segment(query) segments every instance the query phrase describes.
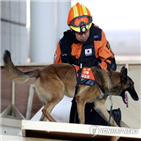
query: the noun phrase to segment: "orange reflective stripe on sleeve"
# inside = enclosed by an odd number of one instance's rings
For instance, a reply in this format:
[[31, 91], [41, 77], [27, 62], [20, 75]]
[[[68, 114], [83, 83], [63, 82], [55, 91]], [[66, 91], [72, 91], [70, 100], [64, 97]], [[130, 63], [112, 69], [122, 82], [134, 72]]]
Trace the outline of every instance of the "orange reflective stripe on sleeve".
[[58, 42], [57, 48], [55, 54], [54, 64], [61, 63], [62, 63], [61, 56], [60, 44]]

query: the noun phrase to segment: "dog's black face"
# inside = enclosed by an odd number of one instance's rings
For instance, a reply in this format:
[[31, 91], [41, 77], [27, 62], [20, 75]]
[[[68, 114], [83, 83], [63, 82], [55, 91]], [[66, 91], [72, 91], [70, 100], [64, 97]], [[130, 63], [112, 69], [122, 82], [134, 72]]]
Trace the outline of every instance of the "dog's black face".
[[125, 92], [128, 91], [133, 100], [137, 101], [138, 99], [139, 101], [139, 98], [136, 92], [134, 87], [134, 83], [131, 78], [127, 76], [127, 69], [124, 67], [122, 67], [121, 72], [121, 81], [123, 90], [122, 91], [120, 96], [121, 96], [125, 104], [126, 104], [125, 97]]

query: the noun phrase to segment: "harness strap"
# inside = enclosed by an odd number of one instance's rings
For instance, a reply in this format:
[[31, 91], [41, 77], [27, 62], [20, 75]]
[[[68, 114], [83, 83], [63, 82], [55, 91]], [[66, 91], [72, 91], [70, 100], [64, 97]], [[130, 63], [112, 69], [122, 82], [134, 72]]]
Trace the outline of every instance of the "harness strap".
[[94, 83], [100, 88], [103, 93], [105, 93], [105, 92], [102, 86], [96, 81]]
[[[82, 66], [82, 62], [80, 65], [80, 69], [78, 71], [78, 77], [76, 74], [77, 83], [75, 87], [75, 91], [73, 100], [72, 101], [72, 105], [70, 115], [70, 121], [68, 122], [73, 123], [74, 119], [74, 117], [78, 115], [78, 112], [76, 111], [77, 105], [76, 104], [75, 97], [78, 91], [79, 87], [79, 86], [81, 83], [81, 78]], [[95, 80], [93, 84], [95, 85], [95, 84], [100, 88], [103, 93], [105, 93], [105, 92], [101, 85], [96, 81]]]
[[77, 84], [76, 84], [74, 97], [72, 101], [73, 103], [75, 100], [75, 96], [77, 93], [79, 86], [81, 82], [81, 76], [82, 68], [82, 64], [80, 64], [80, 69], [78, 71], [78, 77], [76, 77], [77, 81]]
[[82, 68], [82, 64], [80, 64], [80, 69], [78, 71], [77, 84], [76, 84], [74, 97], [72, 101], [72, 104], [70, 113], [70, 117], [69, 122], [72, 123], [73, 123], [74, 119], [74, 117], [75, 117], [79, 114], [77, 113], [79, 112], [75, 111], [77, 107], [75, 99], [75, 95], [77, 94], [80, 82], [81, 82], [81, 76]]

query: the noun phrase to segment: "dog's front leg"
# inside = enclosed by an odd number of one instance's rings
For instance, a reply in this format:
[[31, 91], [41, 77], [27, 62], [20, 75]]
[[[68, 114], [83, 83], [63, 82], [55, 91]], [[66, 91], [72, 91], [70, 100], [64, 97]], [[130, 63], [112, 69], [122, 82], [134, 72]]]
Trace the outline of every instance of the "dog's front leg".
[[[95, 101], [94, 106], [95, 104], [94, 108], [103, 118], [104, 119], [107, 121], [108, 124], [109, 118], [110, 116], [105, 107], [105, 99], [102, 99], [100, 100]], [[118, 127], [117, 123], [116, 123], [112, 117], [111, 116], [110, 125], [117, 127]], [[115, 137], [111, 137], [111, 141], [116, 141], [121, 137], [117, 136], [113, 136]]]
[[77, 96], [74, 98], [76, 98], [77, 106], [78, 116], [81, 124], [85, 124], [85, 117], [84, 114], [85, 116], [84, 110], [86, 102], [82, 99], [81, 98], [79, 95], [75, 95]]
[[[107, 124], [109, 120], [109, 116], [110, 116], [105, 107], [105, 99], [99, 99], [101, 100], [96, 100], [94, 103], [94, 109], [107, 121]], [[118, 127], [118, 126], [112, 117], [111, 116], [110, 125], [113, 126]]]

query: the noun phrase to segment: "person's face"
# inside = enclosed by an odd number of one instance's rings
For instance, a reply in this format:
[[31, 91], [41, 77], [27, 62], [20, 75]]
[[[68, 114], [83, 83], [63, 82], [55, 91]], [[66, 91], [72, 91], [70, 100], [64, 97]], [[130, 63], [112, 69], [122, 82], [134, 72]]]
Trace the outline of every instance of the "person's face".
[[78, 41], [83, 42], [87, 41], [88, 37], [89, 39], [90, 30], [86, 30], [86, 32], [84, 33], [75, 32], [75, 36]]

